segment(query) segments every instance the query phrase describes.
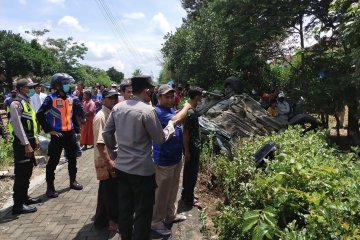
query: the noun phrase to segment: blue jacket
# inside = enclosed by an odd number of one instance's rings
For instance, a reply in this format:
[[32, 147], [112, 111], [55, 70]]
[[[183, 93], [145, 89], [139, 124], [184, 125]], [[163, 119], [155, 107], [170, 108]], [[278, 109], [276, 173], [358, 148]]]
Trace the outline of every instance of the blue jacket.
[[[153, 159], [155, 164], [161, 166], [171, 166], [179, 163], [182, 157], [183, 143], [183, 136], [181, 126], [177, 125], [175, 127], [175, 136], [171, 138], [167, 141], [161, 145], [153, 144]], [[175, 111], [172, 107], [171, 109], [165, 108], [159, 105], [158, 104], [155, 108], [158, 117], [163, 128], [165, 128], [173, 116], [175, 116]]]
[[38, 121], [46, 133], [47, 133], [53, 130], [60, 132], [69, 132], [75, 130], [76, 133], [79, 133], [80, 130], [75, 114], [73, 114], [73, 107], [75, 107], [75, 101], [79, 102], [76, 98], [76, 100], [70, 95], [63, 97], [55, 93], [52, 93], [47, 96], [44, 101], [42, 105], [36, 114]]

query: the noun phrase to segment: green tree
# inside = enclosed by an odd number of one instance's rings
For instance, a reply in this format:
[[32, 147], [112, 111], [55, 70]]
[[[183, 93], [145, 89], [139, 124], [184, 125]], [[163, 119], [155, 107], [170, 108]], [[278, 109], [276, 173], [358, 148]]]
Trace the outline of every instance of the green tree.
[[53, 52], [57, 59], [59, 67], [61, 71], [68, 71], [73, 67], [75, 67], [79, 65], [79, 59], [83, 60], [86, 53], [88, 49], [85, 45], [84, 43], [79, 43], [75, 41], [74, 41], [72, 37], [68, 37], [67, 39], [62, 39], [60, 38], [56, 39], [48, 38], [46, 41], [46, 46], [53, 51]]
[[114, 67], [110, 67], [112, 68], [109, 68], [106, 72], [109, 77], [110, 77], [111, 81], [118, 83], [120, 83], [124, 78], [124, 73], [117, 71]]
[[[225, 1], [221, 0], [203, 1], [190, 0], [181, 2], [189, 14], [179, 29], [174, 33], [166, 35], [162, 51], [165, 63], [164, 69], [181, 81], [202, 86], [207, 88], [221, 84], [223, 79], [230, 75], [240, 76], [248, 90], [256, 85], [260, 85], [264, 88], [272, 90], [275, 86], [279, 85], [289, 92], [293, 89], [297, 89], [296, 94], [306, 96], [311, 112], [325, 114], [336, 114], [345, 105], [349, 105], [349, 134], [360, 136], [359, 131], [359, 68], [360, 64], [359, 35], [359, 1], [343, 0], [326, 0], [322, 1], [312, 0], [283, 1], [281, 0], [263, 1], [233, 0]], [[305, 46], [305, 38], [312, 38], [315, 44], [309, 48]]]
[[7, 81], [9, 86], [11, 86], [12, 78], [20, 75], [24, 76], [32, 73], [36, 76], [43, 76], [52, 74], [57, 68], [56, 59], [52, 52], [48, 49], [42, 46], [35, 40], [29, 42], [22, 38], [19, 34], [15, 34], [10, 31], [0, 31], [0, 61], [4, 61], [4, 69], [5, 67]]
[[132, 75], [133, 77], [138, 76], [140, 76], [144, 74], [142, 72], [141, 69], [135, 69], [135, 70]]
[[71, 69], [68, 73], [74, 77], [76, 81], [80, 81], [84, 82], [85, 86], [90, 87], [95, 86], [97, 82], [106, 86], [110, 86], [111, 82], [112, 82], [105, 70], [104, 70], [86, 65], [81, 65], [79, 66]]

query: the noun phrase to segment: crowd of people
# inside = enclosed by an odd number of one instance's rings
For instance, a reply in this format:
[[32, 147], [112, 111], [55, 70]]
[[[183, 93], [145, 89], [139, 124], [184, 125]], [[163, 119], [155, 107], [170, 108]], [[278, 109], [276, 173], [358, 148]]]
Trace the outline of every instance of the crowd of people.
[[179, 110], [179, 106], [184, 92], [182, 88], [168, 85], [156, 86], [148, 76], [139, 76], [122, 82], [119, 86], [115, 84], [108, 87], [98, 84], [88, 89], [81, 82], [77, 83], [76, 90], [72, 91], [71, 87], [75, 82], [72, 76], [65, 73], [56, 73], [51, 78], [50, 90], [48, 94], [41, 92], [42, 86], [29, 79], [21, 79], [16, 82], [15, 89], [6, 99], [4, 104], [9, 120], [9, 133], [5, 140], [13, 142], [15, 176], [13, 191], [14, 205], [12, 209], [13, 214], [31, 213], [38, 210], [32, 205], [41, 202], [41, 198], [33, 198], [28, 195], [28, 189], [33, 167], [36, 163], [34, 152], [39, 146], [37, 135], [41, 130], [51, 135], [48, 151], [49, 158], [46, 168], [47, 197], [54, 198], [59, 196], [54, 184], [56, 167], [64, 150], [68, 165], [70, 189], [82, 190], [83, 186], [76, 180], [77, 172], [77, 157], [85, 150], [94, 146], [94, 164], [99, 185], [97, 206], [93, 224], [98, 228], [107, 227], [112, 230], [119, 231], [122, 239], [149, 239], [152, 230], [164, 236], [171, 234], [171, 227], [173, 223], [186, 220], [186, 216], [177, 213], [177, 196], [181, 171], [183, 168], [183, 182], [181, 196], [183, 203], [192, 207], [200, 204], [194, 193], [199, 167], [200, 149], [201, 145], [198, 119], [199, 115], [195, 109], [202, 98], [202, 89], [194, 87], [184, 93], [191, 99]]

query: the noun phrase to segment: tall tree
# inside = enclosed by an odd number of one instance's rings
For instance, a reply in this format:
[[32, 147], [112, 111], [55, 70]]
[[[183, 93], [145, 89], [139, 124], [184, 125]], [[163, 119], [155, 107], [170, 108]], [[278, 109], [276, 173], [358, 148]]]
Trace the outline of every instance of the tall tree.
[[106, 72], [109, 77], [110, 77], [111, 81], [118, 83], [120, 83], [124, 78], [124, 73], [117, 71], [114, 67], [110, 67], [112, 68], [109, 68]]
[[[165, 69], [176, 75], [179, 80], [208, 87], [221, 84], [221, 80], [232, 74], [240, 76], [246, 86], [252, 86], [260, 84], [274, 87], [280, 83], [285, 88], [291, 89], [295, 88], [301, 90], [297, 93], [306, 96], [313, 112], [331, 114], [337, 113], [345, 104], [349, 106], [349, 134], [359, 135], [359, 85], [360, 69], [359, 30], [360, 23], [359, 2], [352, 0], [292, 0], [288, 1], [278, 0], [267, 1], [229, 0], [215, 0], [207, 1], [187, 0], [182, 2], [189, 15], [175, 33], [167, 35], [162, 50], [166, 65]], [[310, 47], [305, 44], [306, 38], [311, 38], [314, 44]], [[284, 66], [287, 74], [278, 74]]]
[[56, 59], [52, 52], [38, 44], [36, 40], [32, 40], [31, 42], [28, 42], [19, 35], [21, 34], [15, 34], [10, 31], [0, 31], [0, 61], [2, 61], [6, 72], [7, 82], [10, 87], [13, 79], [12, 78], [20, 75], [24, 76], [30, 73], [32, 73], [37, 76], [49, 75], [54, 72], [57, 68]]
[[143, 75], [142, 71], [140, 70], [142, 69], [135, 69], [132, 75], [133, 77], [138, 76], [139, 76]]
[[58, 63], [60, 67], [63, 71], [68, 71], [69, 68], [75, 67], [79, 65], [79, 59], [83, 60], [86, 53], [88, 49], [85, 45], [84, 43], [79, 43], [75, 41], [74, 41], [72, 37], [67, 37], [69, 38], [65, 39], [60, 38], [56, 39], [48, 38], [46, 41], [46, 46], [51, 49], [54, 53], [58, 61]]

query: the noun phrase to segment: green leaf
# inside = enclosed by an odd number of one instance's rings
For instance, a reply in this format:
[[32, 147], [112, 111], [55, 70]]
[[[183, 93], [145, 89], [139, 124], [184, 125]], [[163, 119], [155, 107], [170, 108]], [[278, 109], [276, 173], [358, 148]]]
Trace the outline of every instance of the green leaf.
[[244, 217], [244, 221], [242, 231], [244, 233], [248, 232], [258, 221], [259, 219], [260, 210], [255, 210], [245, 213]]
[[242, 231], [244, 233], [248, 232], [258, 221], [258, 218], [253, 218], [255, 219], [251, 218], [253, 219], [248, 219], [244, 221]]
[[260, 225], [257, 225], [254, 229], [252, 233], [252, 240], [262, 240], [264, 235], [265, 235], [263, 231], [263, 230]]

